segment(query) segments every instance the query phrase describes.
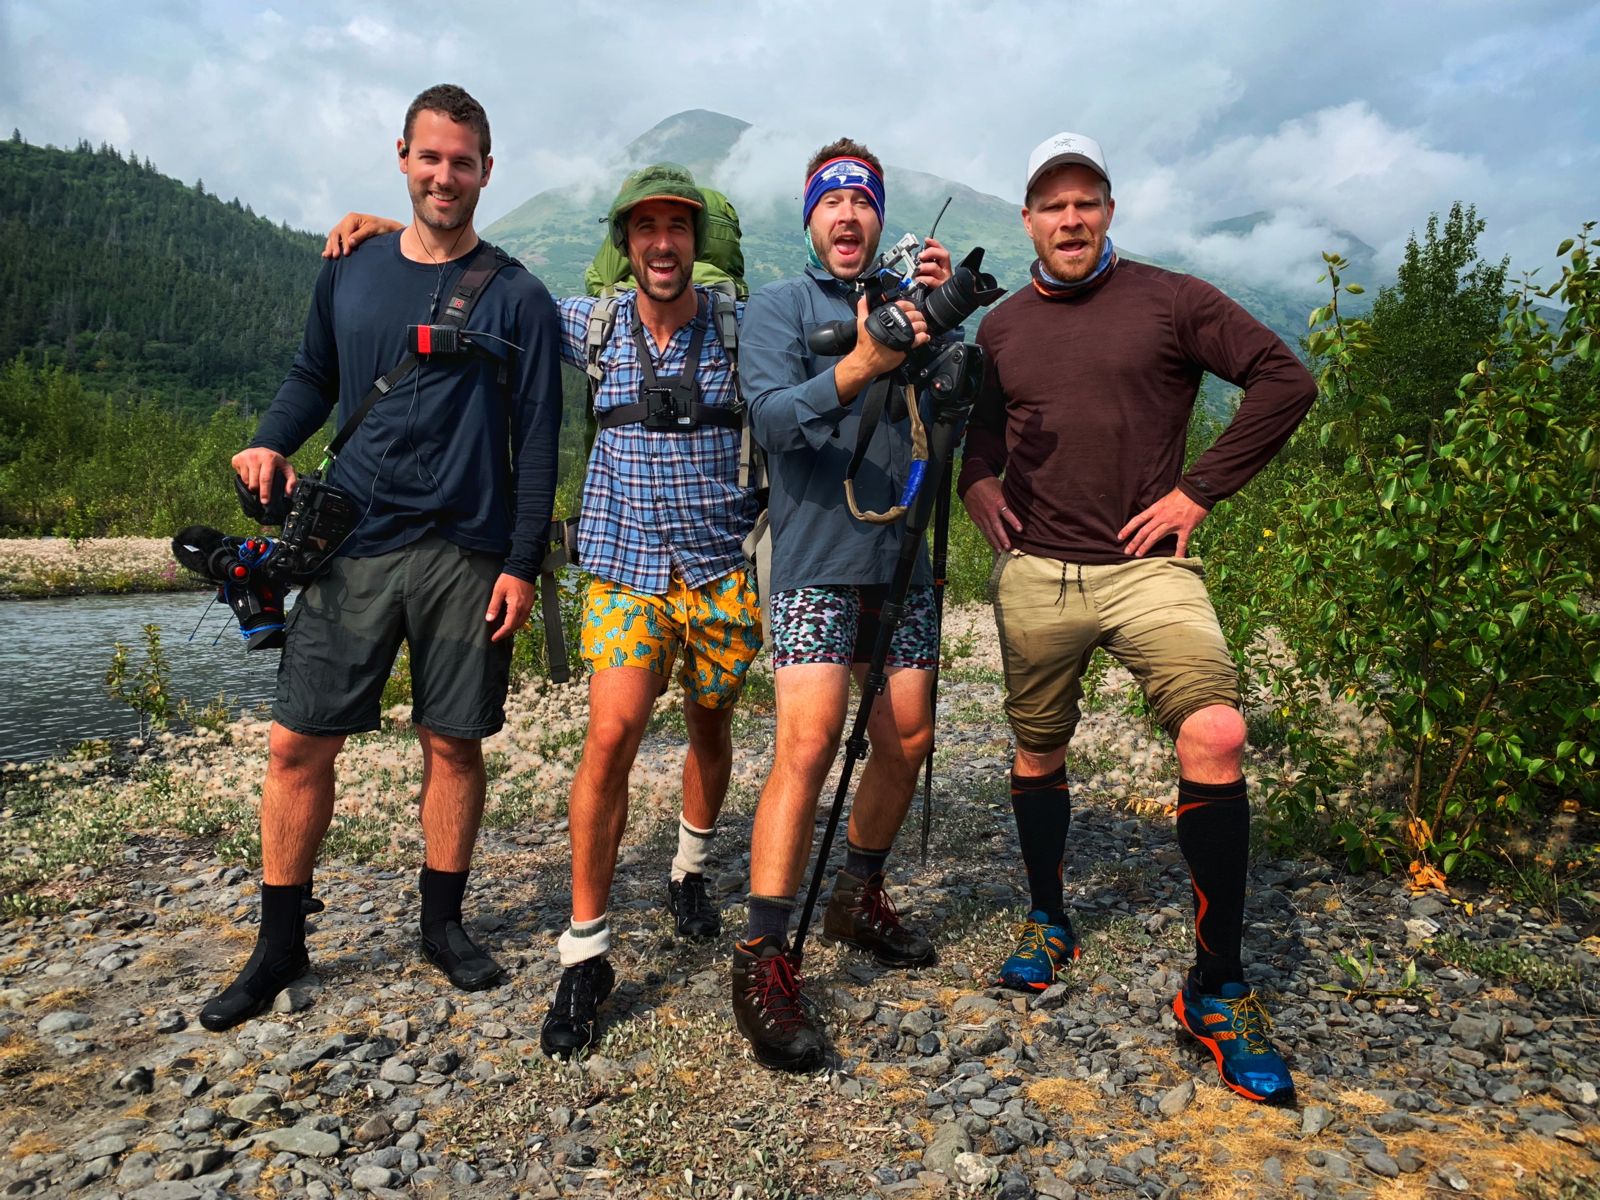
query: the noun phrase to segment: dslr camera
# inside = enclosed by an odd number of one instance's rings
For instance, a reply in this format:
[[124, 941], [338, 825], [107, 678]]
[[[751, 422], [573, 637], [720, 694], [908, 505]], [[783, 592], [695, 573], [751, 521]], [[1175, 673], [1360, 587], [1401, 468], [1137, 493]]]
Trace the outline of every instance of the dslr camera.
[[[981, 270], [984, 248], [976, 246], [954, 269], [950, 279], [935, 288], [916, 281], [915, 274], [924, 243], [909, 232], [878, 258], [860, 278], [869, 311], [867, 327], [870, 334], [887, 348], [909, 352], [900, 372], [911, 386], [930, 388], [938, 402], [953, 398], [970, 379], [976, 358], [961, 343], [941, 343], [935, 339], [961, 325], [980, 308], [998, 301], [1004, 294], [993, 276]], [[808, 344], [814, 353], [842, 357], [857, 344], [857, 322], [853, 319], [842, 319], [815, 327], [808, 333]], [[932, 341], [913, 349], [914, 333], [905, 313], [897, 305], [905, 300], [924, 315]]]

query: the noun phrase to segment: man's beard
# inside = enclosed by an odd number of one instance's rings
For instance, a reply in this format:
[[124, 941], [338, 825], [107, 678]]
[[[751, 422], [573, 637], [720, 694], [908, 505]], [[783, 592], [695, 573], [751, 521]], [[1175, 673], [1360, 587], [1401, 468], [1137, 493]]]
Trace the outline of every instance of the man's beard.
[[455, 198], [457, 202], [453, 211], [447, 215], [440, 215], [429, 208], [428, 203], [431, 197], [431, 190], [425, 187], [412, 193], [414, 215], [419, 222], [438, 232], [450, 233], [460, 229], [470, 222], [474, 214], [477, 200], [476, 196], [468, 197], [459, 192]]
[[1036, 245], [1036, 254], [1051, 277], [1063, 283], [1077, 283], [1086, 279], [1094, 273], [1104, 252], [1105, 240], [1103, 235], [1098, 238], [1092, 237], [1085, 239], [1089, 244], [1087, 256], [1068, 264], [1058, 264], [1048, 252], [1053, 248], [1049, 245], [1041, 246]]
[[657, 283], [650, 274], [646, 260], [636, 263], [630, 263], [634, 276], [640, 289], [655, 302], [666, 304], [675, 301], [684, 294], [691, 282], [691, 271], [679, 261], [672, 279], [664, 283]]

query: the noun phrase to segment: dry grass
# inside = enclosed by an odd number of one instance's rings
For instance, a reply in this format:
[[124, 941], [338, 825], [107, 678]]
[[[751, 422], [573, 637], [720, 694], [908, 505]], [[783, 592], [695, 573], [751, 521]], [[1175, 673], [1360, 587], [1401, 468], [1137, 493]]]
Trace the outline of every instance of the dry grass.
[[62, 1149], [62, 1144], [48, 1134], [38, 1130], [24, 1130], [15, 1136], [5, 1153], [13, 1160], [19, 1161], [31, 1155], [46, 1155], [55, 1153]]
[[1091, 1137], [1108, 1132], [1113, 1127], [1100, 1118], [1108, 1113], [1111, 1104], [1097, 1086], [1083, 1081], [1059, 1078], [1047, 1078], [1030, 1083], [1025, 1090], [1026, 1096], [1044, 1112], [1061, 1114], [1071, 1117], [1073, 1134], [1078, 1138]]
[[89, 999], [93, 993], [88, 989], [76, 986], [67, 986], [44, 994], [34, 1000], [31, 1007], [47, 1012], [51, 1012], [71, 1009]]
[[13, 1033], [0, 1040], [0, 1078], [14, 1076], [31, 1071], [44, 1060], [44, 1049], [36, 1039], [28, 1034]]

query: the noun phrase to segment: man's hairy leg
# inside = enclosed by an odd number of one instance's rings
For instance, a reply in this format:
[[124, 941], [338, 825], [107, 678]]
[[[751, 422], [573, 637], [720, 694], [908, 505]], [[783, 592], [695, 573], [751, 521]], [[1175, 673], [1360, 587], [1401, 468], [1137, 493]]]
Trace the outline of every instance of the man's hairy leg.
[[[871, 751], [860, 778], [850, 816], [848, 836], [856, 846], [886, 849], [891, 846], [903, 822], [916, 789], [921, 766], [932, 746], [931, 671], [899, 667], [889, 669], [885, 693], [876, 700], [867, 726]], [[865, 666], [855, 668], [858, 683], [865, 677]]]
[[480, 740], [452, 737], [419, 726], [418, 734], [423, 756], [420, 821], [425, 839], [426, 866], [435, 871], [458, 873], [468, 871], [484, 807], [486, 780]]
[[775, 761], [759, 801], [752, 834], [751, 891], [757, 896], [788, 897], [794, 894], [811, 849], [814, 817], [819, 791], [838, 750], [849, 692], [849, 667], [832, 664], [794, 664], [775, 671], [777, 729]]
[[686, 695], [684, 699], [684, 711], [688, 743], [682, 778], [683, 820], [697, 829], [709, 829], [714, 826], [726, 797], [730, 779], [733, 757], [731, 731], [733, 708], [709, 709], [695, 702]]
[[651, 708], [661, 689], [661, 677], [638, 667], [609, 667], [590, 676], [589, 723], [581, 760], [574, 778], [569, 799], [569, 828], [572, 853], [572, 919], [579, 923], [596, 920], [606, 912], [620, 841], [626, 825], [628, 777], [649, 719]]
[[311, 876], [317, 852], [329, 826], [334, 808], [334, 763], [346, 739], [342, 736], [317, 736], [298, 733], [275, 722], [270, 726], [268, 770], [263, 788], [260, 819], [262, 840], [263, 880], [268, 885], [283, 886], [305, 884]]

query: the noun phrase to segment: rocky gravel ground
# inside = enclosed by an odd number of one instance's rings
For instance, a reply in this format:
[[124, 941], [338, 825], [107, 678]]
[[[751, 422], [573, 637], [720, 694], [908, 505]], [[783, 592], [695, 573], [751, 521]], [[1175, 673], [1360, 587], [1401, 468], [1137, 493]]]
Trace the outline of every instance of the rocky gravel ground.
[[[647, 742], [612, 910], [619, 977], [596, 1052], [581, 1065], [554, 1064], [537, 1053], [538, 1026], [559, 974], [554, 942], [568, 911], [563, 793], [577, 745], [572, 735], [534, 737], [543, 766], [525, 769], [504, 741], [469, 904], [476, 932], [510, 970], [508, 983], [478, 995], [455, 992], [415, 951], [414, 745], [397, 729], [358, 747], [401, 800], [369, 807], [318, 868], [317, 890], [328, 905], [308, 937], [315, 974], [282, 995], [273, 1012], [221, 1036], [199, 1029], [196, 1011], [247, 955], [254, 931], [255, 875], [218, 855], [241, 839], [178, 816], [100, 834], [101, 852], [60, 868], [55, 912], [0, 924], [0, 1196], [75, 1195], [174, 1200], [219, 1196], [736, 1196], [1256, 1197], [1593, 1196], [1600, 1169], [1600, 947], [1586, 929], [1494, 896], [1414, 895], [1394, 880], [1344, 874], [1324, 862], [1256, 858], [1245, 961], [1278, 1021], [1274, 1033], [1300, 1084], [1297, 1110], [1256, 1107], [1220, 1086], [1208, 1054], [1179, 1035], [1169, 1005], [1192, 951], [1187, 881], [1168, 811], [1174, 767], [1162, 739], [1114, 702], [1089, 713], [1070, 762], [1076, 789], [1069, 890], [1087, 953], [1066, 979], [1036, 998], [988, 986], [1026, 903], [1005, 787], [1008, 746], [984, 613], [954, 616], [956, 659], [943, 684], [936, 810], [927, 864], [919, 862], [915, 809], [893, 871], [904, 916], [933, 933], [940, 964], [911, 974], [885, 971], [854, 951], [809, 945], [805, 977], [835, 1042], [834, 1069], [808, 1077], [775, 1076], [755, 1064], [731, 1026], [728, 946], [677, 943], [661, 907], [673, 835], [682, 724], [665, 705]], [[724, 923], [742, 929], [750, 815], [771, 750], [771, 717], [759, 685], [735, 732], [740, 760], [717, 842]], [[245, 779], [265, 751], [255, 724], [227, 737], [157, 743], [150, 755], [239, 760], [203, 783], [248, 811]], [[513, 725], [562, 728], [558, 708], [581, 730], [582, 691], [537, 686], [519, 698]], [[114, 805], [123, 788], [150, 788], [148, 771], [97, 784], [62, 768], [82, 802]], [[37, 807], [49, 771], [0, 778]]]

